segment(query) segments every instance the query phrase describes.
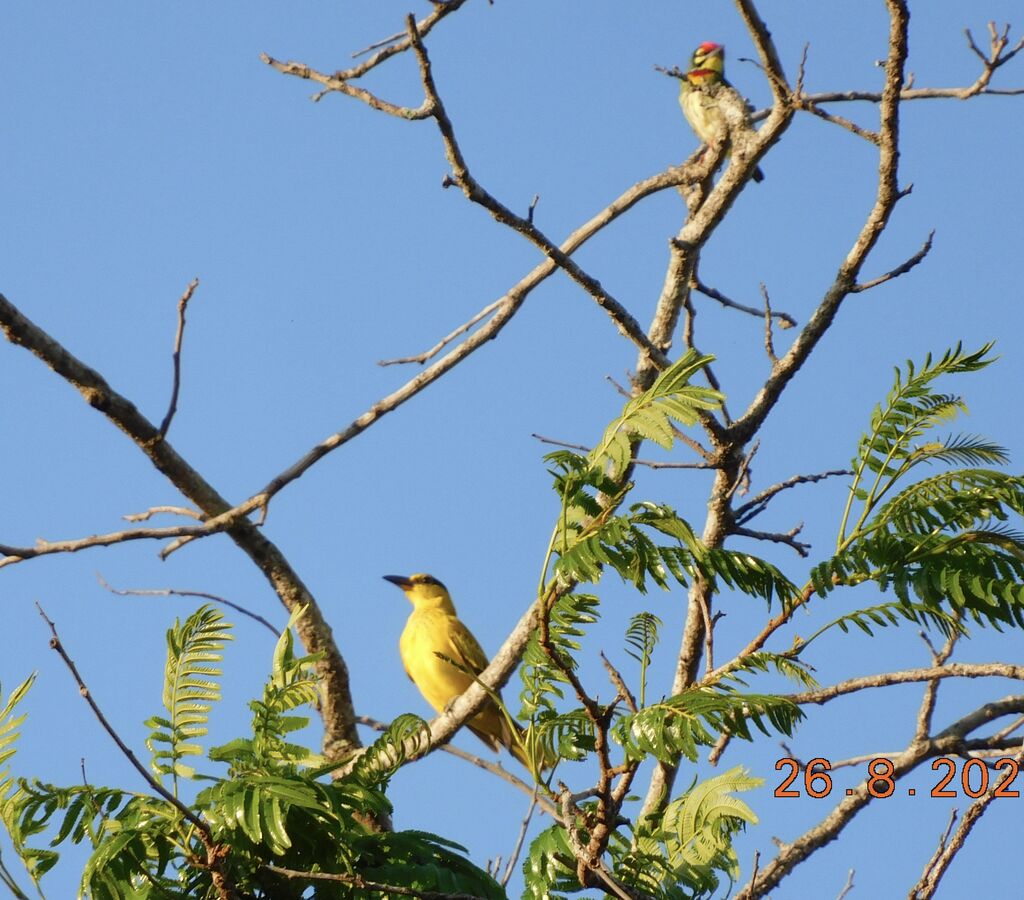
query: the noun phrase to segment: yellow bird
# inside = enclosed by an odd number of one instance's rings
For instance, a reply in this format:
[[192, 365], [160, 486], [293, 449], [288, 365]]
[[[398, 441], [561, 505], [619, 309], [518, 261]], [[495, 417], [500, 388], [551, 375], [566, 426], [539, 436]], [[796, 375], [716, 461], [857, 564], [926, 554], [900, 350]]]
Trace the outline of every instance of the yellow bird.
[[[407, 577], [388, 575], [383, 578], [401, 588], [413, 608], [400, 638], [400, 654], [406, 672], [430, 705], [438, 712], [442, 712], [474, 683], [473, 675], [478, 675], [488, 666], [488, 660], [479, 643], [458, 617], [448, 591], [443, 584], [431, 575], [418, 573]], [[493, 699], [489, 698], [466, 726], [496, 752], [504, 745], [527, 769], [531, 766], [520, 744], [521, 730], [507, 719]], [[463, 667], [463, 671], [440, 657], [444, 656]]]

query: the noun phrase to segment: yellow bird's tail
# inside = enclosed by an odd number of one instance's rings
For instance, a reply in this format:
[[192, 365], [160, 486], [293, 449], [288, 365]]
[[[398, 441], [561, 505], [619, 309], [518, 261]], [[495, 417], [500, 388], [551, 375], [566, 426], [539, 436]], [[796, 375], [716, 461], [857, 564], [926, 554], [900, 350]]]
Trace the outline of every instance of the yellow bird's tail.
[[525, 731], [516, 723], [510, 722], [494, 702], [489, 700], [481, 711], [467, 723], [467, 727], [478, 737], [496, 751], [503, 747], [509, 751], [523, 766], [537, 776], [552, 767], [553, 761], [550, 754], [542, 747], [538, 747], [537, 771], [527, 754], [525, 747]]

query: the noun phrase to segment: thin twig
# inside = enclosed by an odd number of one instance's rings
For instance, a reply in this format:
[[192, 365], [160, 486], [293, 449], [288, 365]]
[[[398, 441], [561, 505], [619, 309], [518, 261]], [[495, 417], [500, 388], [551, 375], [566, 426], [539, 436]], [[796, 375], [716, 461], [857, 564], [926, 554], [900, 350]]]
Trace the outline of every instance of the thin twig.
[[[694, 290], [716, 301], [726, 308], [734, 309], [757, 318], [764, 318], [765, 310], [743, 304], [731, 299], [718, 290], [706, 284], [695, 274], [691, 282]], [[797, 325], [796, 319], [787, 313], [772, 310], [771, 314], [779, 327], [785, 330]]]
[[825, 121], [843, 128], [876, 146], [880, 145], [881, 138], [878, 133], [862, 127], [851, 120], [837, 114], [827, 112], [805, 95], [798, 95], [794, 97], [794, 104], [801, 110], [808, 112]]
[[837, 896], [836, 900], [843, 900], [852, 890], [854, 886], [854, 878], [855, 870], [851, 868], [848, 872], [846, 883]]
[[825, 688], [793, 694], [781, 695], [784, 699], [799, 705], [814, 704], [820, 705], [843, 696], [863, 690], [890, 686], [898, 684], [916, 683], [948, 678], [1007, 678], [1024, 682], [1024, 667], [1002, 663], [948, 663], [940, 666], [894, 671], [850, 679]]
[[540, 198], [540, 194], [535, 194], [528, 208], [526, 219], [531, 225], [534, 221], [534, 216], [536, 208]]
[[812, 545], [796, 540], [796, 536], [803, 530], [802, 522], [788, 532], [782, 533], [760, 531], [737, 526], [730, 529], [731, 534], [742, 536], [757, 540], [779, 543], [789, 546], [803, 558], [808, 556]]
[[764, 311], [765, 333], [764, 341], [766, 353], [771, 364], [778, 363], [778, 358], [775, 352], [772, 326], [773, 320], [772, 309], [768, 292], [765, 284], [761, 281], [760, 288], [764, 302]]
[[762, 491], [749, 501], [733, 510], [736, 524], [743, 524], [763, 512], [771, 500], [781, 492], [799, 485], [819, 482], [831, 477], [842, 476], [853, 476], [852, 470], [833, 470], [811, 475], [799, 475], [793, 476]]
[[187, 306], [199, 284], [199, 279], [195, 278], [188, 286], [178, 302], [178, 321], [172, 357], [173, 361], [173, 382], [171, 395], [167, 412], [158, 430], [160, 439], [165, 438], [176, 411], [180, 387], [181, 367], [180, 359], [185, 325], [185, 317]]
[[911, 890], [909, 896], [909, 900], [915, 900], [919, 892], [927, 882], [930, 875], [934, 868], [938, 863], [946, 847], [951, 833], [958, 817], [958, 808], [953, 808], [950, 812], [950, 816], [945, 831], [940, 837], [936, 850], [924, 868], [921, 878]]
[[165, 505], [152, 507], [140, 513], [126, 514], [121, 517], [126, 521], [133, 522], [146, 521], [158, 514], [168, 514], [189, 517], [199, 521], [203, 520], [203, 514], [197, 510], [187, 507]]
[[602, 651], [600, 657], [605, 668], [613, 685], [616, 689], [618, 697], [621, 698], [629, 710], [634, 713], [638, 712], [638, 703], [626, 684], [621, 674], [607, 658]]
[[412, 356], [388, 359], [378, 361], [379, 366], [387, 366], [413, 363], [424, 364], [439, 353], [447, 345], [462, 334], [468, 331], [480, 321], [499, 309], [504, 301], [504, 297], [486, 306], [467, 321], [444, 337], [433, 346], [422, 353]]
[[924, 260], [931, 249], [935, 233], [933, 229], [929, 234], [925, 242], [917, 252], [900, 265], [881, 276], [867, 282], [855, 284], [851, 289], [852, 293], [863, 292], [900, 276], [908, 272]]
[[162, 589], [118, 589], [109, 584], [98, 572], [96, 576], [100, 585], [106, 590], [118, 596], [169, 596], [192, 597], [209, 600], [224, 605], [248, 617], [261, 624], [266, 628], [276, 637], [280, 637], [280, 631], [276, 628], [265, 618], [240, 605], [221, 596], [203, 592], [168, 588]]
[[[930, 735], [940, 681], [936, 679], [931, 679], [926, 684], [916, 718], [915, 735], [916, 740], [925, 740]], [[942, 649], [937, 651], [930, 647], [933, 667], [940, 668], [946, 664], [960, 635], [958, 631], [952, 631], [948, 636]], [[925, 643], [930, 644], [925, 635]]]
[[512, 875], [522, 849], [528, 828], [538, 801], [537, 787], [535, 784], [533, 797], [521, 824], [517, 839], [509, 858], [500, 883], [502, 887], [506, 887]]
[[163, 540], [177, 538], [184, 536], [205, 536], [229, 529], [233, 523], [226, 521], [214, 523], [207, 522], [201, 525], [189, 526], [172, 526], [160, 528], [141, 528], [88, 536], [84, 538], [50, 542], [40, 539], [31, 547], [22, 547], [0, 544], [0, 568], [42, 556], [61, 553], [73, 553], [86, 549], [117, 544], [137, 540]]
[[741, 495], [746, 493], [749, 488], [749, 474], [751, 465], [760, 448], [760, 441], [756, 440], [744, 455], [741, 461], [729, 487], [725, 493], [724, 499], [729, 500], [739, 491]]
[[[714, 468], [710, 463], [676, 463], [634, 459], [631, 464], [647, 467], [653, 469], [703, 469]], [[582, 445], [562, 441], [532, 432], [530, 436], [542, 443], [574, 450], [578, 450], [588, 454], [592, 448]]]
[[[505, 781], [529, 797], [534, 797], [536, 785], [528, 783], [503, 767], [499, 762], [490, 760], [468, 752], [450, 743], [446, 743], [437, 748], [443, 751], [486, 771]], [[388, 724], [381, 721], [365, 715], [356, 715], [356, 722], [371, 728], [379, 732], [387, 732]], [[543, 810], [557, 819], [559, 815], [557, 808], [544, 796], [538, 796], [537, 801]]]
[[351, 53], [351, 58], [355, 59], [377, 49], [388, 46], [405, 37], [406, 32], [403, 30], [371, 44], [364, 48]]

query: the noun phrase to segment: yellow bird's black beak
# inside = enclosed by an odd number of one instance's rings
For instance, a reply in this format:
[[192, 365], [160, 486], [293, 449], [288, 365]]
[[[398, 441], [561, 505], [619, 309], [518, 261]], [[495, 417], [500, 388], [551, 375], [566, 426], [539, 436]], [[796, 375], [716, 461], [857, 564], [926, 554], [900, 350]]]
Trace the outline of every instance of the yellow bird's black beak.
[[399, 587], [404, 591], [410, 589], [413, 585], [412, 581], [407, 576], [385, 575], [383, 579]]

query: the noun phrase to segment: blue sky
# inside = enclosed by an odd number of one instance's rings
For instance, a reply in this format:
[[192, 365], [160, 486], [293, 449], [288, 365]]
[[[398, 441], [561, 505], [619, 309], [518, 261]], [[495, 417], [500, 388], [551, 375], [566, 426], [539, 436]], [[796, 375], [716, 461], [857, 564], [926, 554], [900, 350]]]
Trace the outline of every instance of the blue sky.
[[[198, 276], [185, 342], [183, 391], [169, 440], [226, 496], [238, 501], [415, 373], [376, 360], [419, 352], [503, 293], [538, 261], [535, 249], [442, 186], [446, 165], [434, 126], [394, 120], [338, 95], [311, 104], [312, 85], [272, 72], [259, 52], [329, 70], [346, 66], [349, 53], [400, 29], [407, 3], [43, 4], [11, 0], [0, 11], [2, 293], [158, 421], [167, 407], [176, 298]], [[534, 433], [590, 444], [622, 405], [605, 376], [622, 379], [637, 357], [587, 296], [561, 276], [538, 289], [503, 334], [434, 386], [318, 465], [274, 500], [266, 527], [326, 609], [350, 668], [358, 711], [380, 718], [428, 710], [399, 665], [396, 642], [409, 608], [381, 574], [429, 571], [446, 581], [466, 622], [493, 652], [531, 598], [556, 505]], [[766, 426], [753, 472], [755, 491], [790, 475], [846, 466], [873, 406], [890, 386], [893, 365], [963, 341], [970, 348], [996, 338], [999, 363], [957, 384], [972, 409], [961, 430], [987, 435], [1024, 456], [1024, 427], [1015, 405], [1024, 374], [1019, 300], [1024, 98], [909, 103], [903, 110], [902, 183], [914, 183], [864, 272], [871, 278], [905, 259], [936, 229], [934, 253], [909, 276], [851, 299]], [[502, 201], [522, 213], [538, 193], [537, 225], [558, 240], [633, 183], [682, 160], [697, 146], [676, 105], [676, 86], [652, 67], [684, 64], [694, 44], [711, 39], [728, 45], [730, 79], [759, 106], [769, 99], [740, 20], [729, 4], [646, 3], [624, 16], [621, 3], [471, 2], [429, 36], [435, 76], [474, 174]], [[225, 537], [195, 543], [162, 563], [150, 542], [26, 562], [0, 571], [4, 627], [0, 680], [6, 689], [38, 670], [17, 771], [58, 783], [77, 783], [83, 757], [93, 783], [138, 784], [80, 700], [32, 603], [44, 605], [95, 694], [129, 742], [143, 750], [143, 720], [158, 710], [165, 627], [194, 608], [192, 601], [114, 597], [97, 585], [97, 571], [115, 587], [196, 589], [220, 594], [283, 623], [287, 617], [261, 577]], [[873, 202], [876, 158], [864, 141], [805, 116], [762, 163], [766, 182], [748, 186], [701, 258], [704, 280], [752, 305], [764, 281], [775, 306], [806, 322]], [[122, 515], [181, 499], [130, 442], [25, 351], [0, 345], [3, 496], [0, 543], [23, 544], [119, 529]], [[852, 866], [859, 897], [905, 896], [945, 827], [949, 802], [926, 797], [932, 772], [917, 772], [918, 798], [873, 803], [841, 838], [772, 893], [778, 899], [838, 895]], [[486, 774], [438, 753], [395, 778], [392, 793], [399, 827], [427, 828], [465, 843], [478, 863], [510, 850], [527, 800]], [[884, 5], [800, 2], [760, 4], [790, 74], [809, 40], [808, 89], [880, 88], [886, 29]], [[587, 245], [576, 258], [646, 324], [685, 208], [673, 191], [651, 198]], [[816, 709], [792, 746], [803, 758], [898, 750], [909, 734], [919, 688]], [[947, 0], [914, 7], [910, 64], [918, 86], [966, 85], [978, 74], [961, 28], [987, 42], [986, 23], [1021, 13], [1012, 0], [989, 0], [975, 11]], [[743, 408], [767, 372], [760, 322], [700, 301], [698, 344], [719, 358], [716, 368], [733, 409]], [[983, 819], [947, 879], [946, 896], [1010, 896], [1017, 882], [1006, 857], [1022, 800], [1002, 800]], [[682, 593], [634, 597], [607, 578], [603, 621], [587, 639], [585, 671], [596, 683], [598, 649], [628, 665], [621, 634], [631, 614], [649, 608], [667, 623], [655, 668], [656, 693], [667, 690], [682, 617]], [[827, 814], [828, 800], [774, 800], [776, 743], [765, 740], [726, 755], [767, 778], [767, 788], [746, 797], [763, 821], [740, 842], [743, 865]], [[928, 662], [911, 627], [877, 637], [831, 635], [812, 660], [824, 681]], [[273, 646], [264, 630], [239, 620], [212, 740], [239, 734]], [[818, 559], [830, 548], [846, 488], [838, 481], [781, 496], [758, 526], [786, 531], [801, 520]], [[707, 479], [690, 472], [641, 473], [637, 490], [701, 524]], [[365, 86], [398, 103], [421, 102], [413, 60], [399, 58], [372, 75]], [[937, 722], [1019, 689], [992, 683], [943, 687]], [[959, 660], [1017, 660], [1021, 635], [982, 633], [962, 645]], [[841, 610], [877, 602], [868, 593], [834, 597], [796, 630], [806, 634]], [[765, 611], [742, 597], [723, 598], [730, 637]], [[747, 545], [802, 581], [807, 565], [774, 547]], [[997, 74], [999, 86], [1024, 85], [1024, 58]], [[49, 896], [67, 896], [75, 875], [55, 872]], [[875, 110], [861, 104], [839, 110], [870, 127]], [[484, 753], [473, 737], [459, 735], [457, 744]]]

